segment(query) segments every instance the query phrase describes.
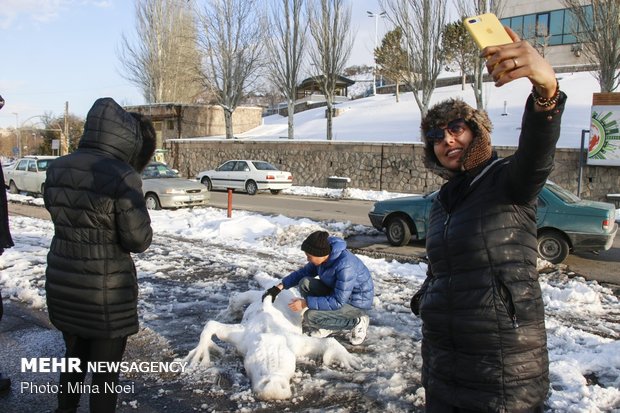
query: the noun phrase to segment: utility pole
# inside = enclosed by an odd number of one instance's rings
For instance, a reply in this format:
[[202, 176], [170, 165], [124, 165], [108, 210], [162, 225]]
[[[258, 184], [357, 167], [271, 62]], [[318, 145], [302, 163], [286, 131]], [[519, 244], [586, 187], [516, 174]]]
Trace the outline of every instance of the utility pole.
[[[380, 17], [384, 18], [386, 16], [386, 12], [384, 11], [380, 13], [376, 13], [369, 11], [367, 11], [368, 17], [375, 18], [375, 50], [378, 46], [378, 40], [377, 36], [378, 28], [378, 18]], [[374, 57], [374, 48], [373, 51], [373, 60], [374, 64], [373, 73], [373, 96], [376, 96], [376, 75], [377, 69], [376, 60]]]

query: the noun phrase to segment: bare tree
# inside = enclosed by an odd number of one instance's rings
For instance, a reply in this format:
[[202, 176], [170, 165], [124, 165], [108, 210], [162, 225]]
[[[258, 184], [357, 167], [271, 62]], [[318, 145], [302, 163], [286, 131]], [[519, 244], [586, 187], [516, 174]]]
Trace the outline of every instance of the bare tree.
[[620, 0], [563, 0], [565, 7], [570, 8], [573, 16], [575, 25], [572, 29], [578, 41], [582, 46], [584, 57], [591, 63], [598, 66], [599, 70], [595, 75], [599, 83], [601, 92], [612, 92], [618, 88], [620, 81], [620, 74], [617, 70], [620, 65]]
[[[501, 17], [503, 6], [503, 0], [487, 1], [489, 0], [455, 0], [455, 2], [458, 12], [463, 18], [491, 12]], [[484, 109], [485, 105], [483, 95], [484, 59], [483, 61], [476, 52], [473, 58], [472, 66], [473, 68], [473, 83], [472, 85], [476, 101], [477, 109]]]
[[442, 69], [444, 60], [441, 45], [441, 39], [446, 20], [446, 0], [381, 0], [380, 5], [387, 12], [388, 18], [396, 27], [400, 27], [403, 32], [404, 45], [407, 53], [408, 70], [409, 74], [407, 82], [413, 92], [417, 104], [422, 115], [425, 116], [428, 110], [428, 105], [436, 85], [436, 80]]
[[320, 75], [316, 78], [327, 102], [327, 140], [332, 140], [333, 103], [338, 79], [343, 70], [352, 50], [353, 40], [351, 33], [351, 5], [345, 4], [345, 0], [316, 0], [309, 3], [308, 12], [310, 33], [313, 40], [313, 47], [308, 51], [311, 64], [319, 70]]
[[142, 94], [148, 103], [169, 102], [190, 103], [200, 92], [201, 86], [196, 72], [199, 62], [199, 55], [196, 48], [196, 30], [190, 5], [185, 0], [135, 0], [135, 10], [137, 23], [135, 40], [133, 42], [123, 33], [119, 54], [124, 70], [123, 76], [142, 90]]
[[261, 3], [256, 0], [209, 0], [204, 7], [198, 14], [200, 23], [198, 40], [199, 48], [203, 56], [201, 75], [204, 86], [211, 90], [217, 104], [223, 109], [227, 139], [233, 139], [233, 130], [232, 115], [242, 99], [257, 79], [258, 70], [263, 62], [264, 29], [258, 11]]
[[297, 98], [297, 86], [301, 69], [303, 56], [306, 43], [308, 23], [302, 14], [305, 0], [274, 0], [271, 4], [271, 13], [269, 17], [269, 26], [272, 32], [267, 37], [265, 43], [268, 55], [269, 78], [287, 100], [288, 110], [288, 139], [294, 139], [294, 124], [295, 102]]

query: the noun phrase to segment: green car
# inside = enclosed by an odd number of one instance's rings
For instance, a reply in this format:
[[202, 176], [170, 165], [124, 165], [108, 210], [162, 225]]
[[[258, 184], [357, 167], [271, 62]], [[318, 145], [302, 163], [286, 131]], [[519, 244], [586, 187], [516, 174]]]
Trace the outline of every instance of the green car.
[[[583, 200], [556, 184], [548, 181], [539, 195], [537, 216], [538, 236], [538, 252], [540, 257], [552, 263], [562, 263], [570, 252], [606, 250], [610, 248], [618, 229], [615, 219], [616, 210], [613, 204]], [[437, 191], [421, 196], [413, 196], [397, 198], [376, 202], [369, 213], [370, 221], [375, 228], [386, 233], [389, 243], [395, 246], [406, 246], [411, 239], [425, 240], [427, 231], [431, 205], [439, 192]]]

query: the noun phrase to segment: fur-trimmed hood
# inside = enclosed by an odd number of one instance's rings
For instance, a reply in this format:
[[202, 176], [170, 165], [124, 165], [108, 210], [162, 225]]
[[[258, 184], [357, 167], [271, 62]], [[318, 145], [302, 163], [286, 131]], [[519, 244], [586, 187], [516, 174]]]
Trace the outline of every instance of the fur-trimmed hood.
[[463, 170], [469, 170], [478, 166], [483, 162], [489, 159], [491, 155], [491, 138], [492, 124], [486, 111], [474, 109], [462, 100], [458, 98], [452, 98], [434, 105], [423, 119], [421, 123], [421, 128], [422, 138], [425, 144], [425, 165], [434, 173], [446, 179], [452, 177], [457, 171], [452, 171], [447, 169], [441, 165], [435, 154], [433, 145], [428, 143], [425, 137], [427, 132], [432, 129], [440, 127], [445, 127], [447, 123], [453, 120], [461, 118], [465, 120], [468, 126], [472, 131], [474, 136], [473, 141], [463, 155]]

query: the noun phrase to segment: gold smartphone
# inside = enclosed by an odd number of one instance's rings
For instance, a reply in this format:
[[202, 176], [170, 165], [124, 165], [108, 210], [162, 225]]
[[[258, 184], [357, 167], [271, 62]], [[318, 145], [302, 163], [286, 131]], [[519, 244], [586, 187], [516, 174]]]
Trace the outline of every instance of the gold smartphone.
[[485, 47], [512, 43], [512, 40], [497, 17], [492, 12], [480, 15], [466, 18], [462, 21], [477, 45], [482, 51]]

